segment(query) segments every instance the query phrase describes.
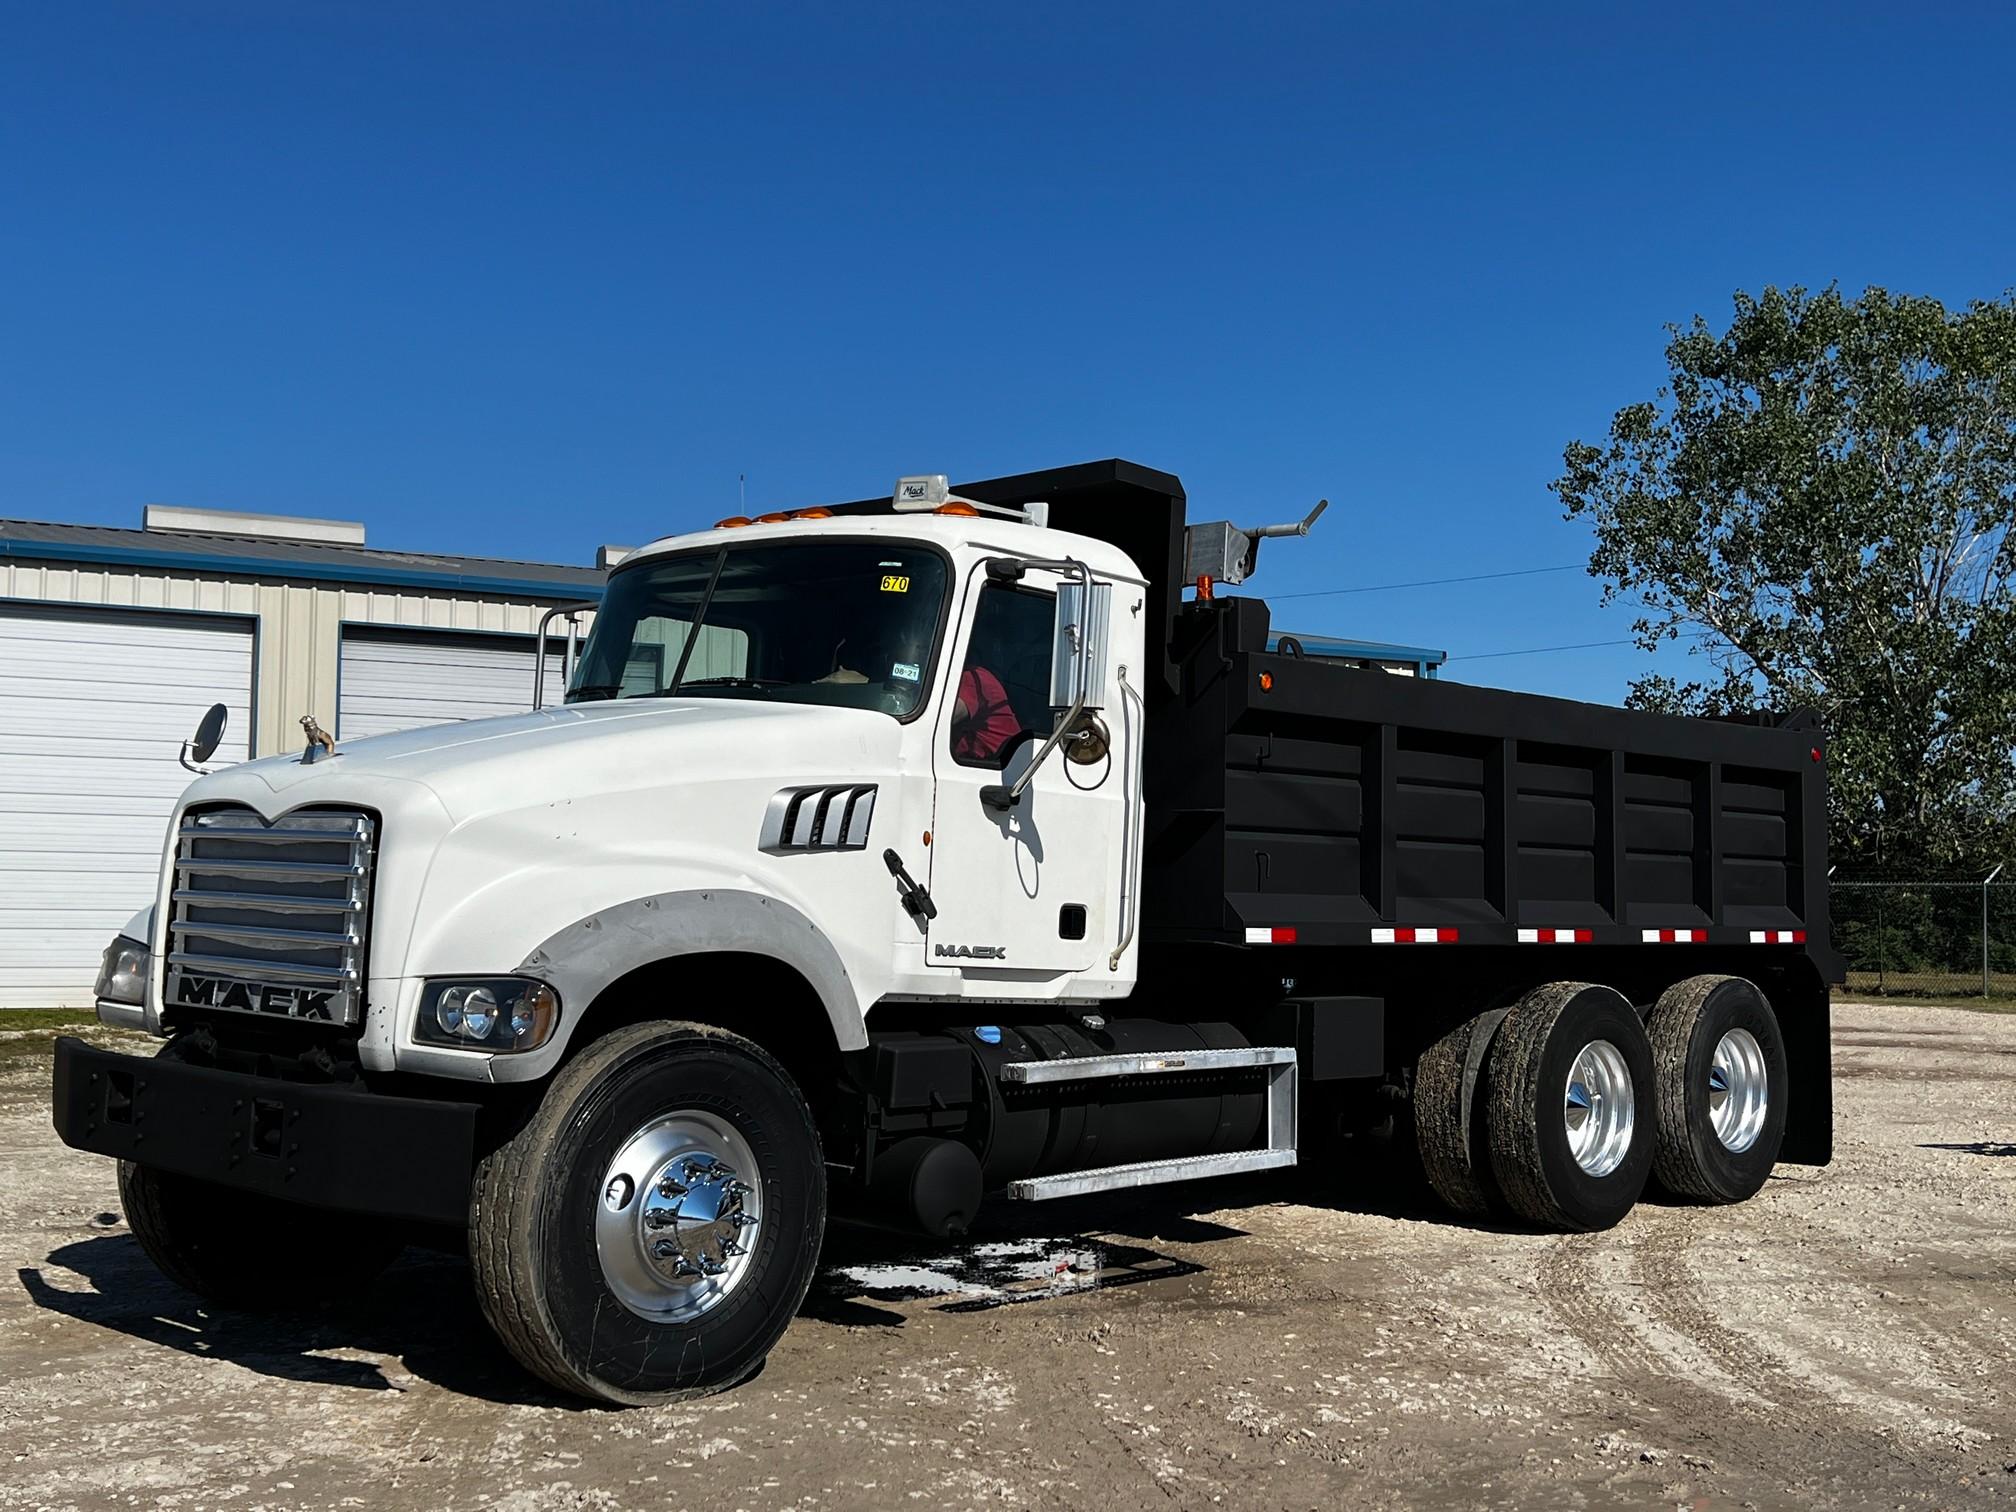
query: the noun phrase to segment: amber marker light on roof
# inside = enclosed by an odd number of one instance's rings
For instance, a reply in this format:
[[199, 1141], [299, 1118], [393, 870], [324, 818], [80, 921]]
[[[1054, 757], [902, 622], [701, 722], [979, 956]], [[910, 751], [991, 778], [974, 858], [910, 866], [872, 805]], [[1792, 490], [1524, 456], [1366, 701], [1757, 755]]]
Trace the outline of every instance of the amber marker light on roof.
[[717, 521], [714, 528], [719, 529], [742, 528], [750, 525], [752, 521], [746, 516], [732, 516]]
[[795, 520], [820, 520], [834, 518], [833, 512], [827, 508], [815, 507], [793, 511], [790, 517]]
[[938, 515], [978, 518], [981, 512], [969, 503], [953, 502], [937, 506], [932, 512]]

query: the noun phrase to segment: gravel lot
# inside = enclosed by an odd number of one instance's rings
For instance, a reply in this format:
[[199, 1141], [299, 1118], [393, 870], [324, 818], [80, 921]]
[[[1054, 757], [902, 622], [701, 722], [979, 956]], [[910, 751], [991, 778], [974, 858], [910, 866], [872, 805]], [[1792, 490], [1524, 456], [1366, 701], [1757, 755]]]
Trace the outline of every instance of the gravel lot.
[[278, 1321], [207, 1313], [155, 1274], [119, 1220], [111, 1165], [57, 1146], [46, 1120], [47, 1034], [0, 1033], [0, 1245], [10, 1281], [0, 1292], [0, 1507], [770, 1508], [1247, 1506], [1927, 1508], [2016, 1505], [2016, 1015], [1851, 1005], [1836, 1012], [1838, 1161], [1826, 1171], [1786, 1166], [1752, 1203], [1720, 1210], [1643, 1205], [1615, 1232], [1567, 1238], [1464, 1228], [1339, 1192], [1337, 1206], [1308, 1206], [1239, 1184], [1021, 1213], [966, 1245], [938, 1250], [844, 1229], [829, 1241], [824, 1279], [763, 1373], [732, 1394], [671, 1409], [612, 1412], [576, 1408], [534, 1390], [486, 1335], [457, 1261], [411, 1254], [360, 1305]]

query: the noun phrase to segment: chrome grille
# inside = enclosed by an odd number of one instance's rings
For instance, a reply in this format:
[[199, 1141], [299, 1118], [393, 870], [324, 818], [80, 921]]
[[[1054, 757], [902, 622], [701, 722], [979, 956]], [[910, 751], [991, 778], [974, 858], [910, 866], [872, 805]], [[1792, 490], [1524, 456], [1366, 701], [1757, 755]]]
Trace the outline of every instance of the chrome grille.
[[376, 838], [375, 818], [358, 810], [301, 810], [271, 824], [246, 807], [209, 808], [186, 814], [178, 830], [164, 1003], [169, 1012], [189, 1005], [352, 1026], [360, 1019], [371, 876]]

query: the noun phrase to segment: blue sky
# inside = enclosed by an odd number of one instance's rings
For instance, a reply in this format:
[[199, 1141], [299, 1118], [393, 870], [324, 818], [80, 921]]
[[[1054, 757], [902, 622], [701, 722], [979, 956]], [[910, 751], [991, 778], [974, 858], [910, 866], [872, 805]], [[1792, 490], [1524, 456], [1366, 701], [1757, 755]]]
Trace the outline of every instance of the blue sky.
[[[2016, 125], [2007, 74], [2016, 24], [2002, 7], [1067, 6], [329, 3], [5, 4], [0, 45], [0, 515], [131, 524], [148, 500], [364, 519], [376, 545], [571, 561], [730, 513], [743, 472], [752, 509], [862, 495], [914, 470], [974, 477], [1118, 454], [1181, 474], [1198, 517], [1293, 518], [1321, 494], [1334, 504], [1311, 542], [1269, 544], [1254, 589], [1284, 595], [1581, 562], [1587, 543], [1546, 492], [1564, 446], [1659, 385], [1664, 322], [1725, 315], [1738, 287], [1877, 283], [1960, 303], [2016, 284]], [[1629, 627], [1580, 570], [1432, 588], [1282, 599], [1276, 626], [1488, 653], [1619, 638]], [[1610, 701], [1651, 661], [1626, 646], [1452, 663], [1461, 678]]]

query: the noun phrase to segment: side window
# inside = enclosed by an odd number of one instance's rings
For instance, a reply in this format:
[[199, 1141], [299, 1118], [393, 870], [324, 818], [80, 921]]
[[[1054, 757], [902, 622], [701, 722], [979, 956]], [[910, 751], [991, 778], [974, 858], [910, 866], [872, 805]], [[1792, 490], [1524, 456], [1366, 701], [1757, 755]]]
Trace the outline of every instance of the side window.
[[955, 693], [956, 699], [951, 728], [951, 755], [962, 765], [1003, 768], [1025, 736], [1047, 736], [1054, 720], [1049, 704], [1054, 609], [1053, 595], [988, 583], [980, 593], [966, 658]]

